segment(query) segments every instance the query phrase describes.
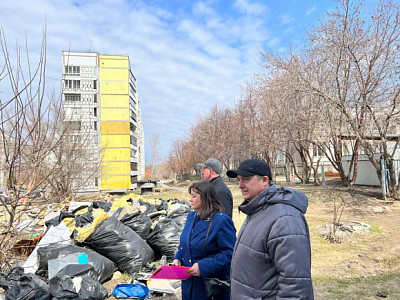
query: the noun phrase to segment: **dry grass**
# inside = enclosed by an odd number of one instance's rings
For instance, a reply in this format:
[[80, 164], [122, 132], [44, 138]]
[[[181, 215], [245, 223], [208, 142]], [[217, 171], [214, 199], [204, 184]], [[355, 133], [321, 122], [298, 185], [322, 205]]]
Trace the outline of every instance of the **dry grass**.
[[[400, 299], [400, 290], [396, 288], [387, 288], [393, 284], [400, 285], [400, 235], [398, 231], [400, 224], [400, 202], [380, 200], [380, 188], [357, 186], [351, 191], [337, 184], [337, 180], [328, 180], [328, 187], [318, 187], [311, 185], [292, 184], [290, 187], [300, 190], [309, 197], [309, 206], [306, 216], [310, 229], [312, 249], [312, 274], [315, 287], [316, 299], [373, 299], [384, 296], [388, 299]], [[340, 221], [352, 220], [363, 222], [372, 226], [372, 230], [367, 234], [350, 236], [340, 243], [332, 243], [321, 237], [319, 226], [333, 222], [334, 200], [343, 199], [345, 206]], [[232, 192], [234, 200], [234, 208], [233, 219], [238, 232], [246, 216], [238, 212], [237, 208], [242, 201], [241, 194], [236, 184], [227, 184]], [[188, 200], [187, 184], [179, 186], [179, 190], [171, 190], [164, 194], [156, 195], [165, 199], [175, 198]], [[375, 208], [381, 208], [384, 212], [375, 212]], [[343, 293], [349, 293], [353, 296], [343, 296]]]
[[[309, 206], [306, 216], [310, 229], [312, 249], [312, 271], [315, 293], [315, 299], [375, 299], [379, 298], [394, 299], [400, 299], [400, 248], [398, 228], [400, 227], [400, 202], [392, 201], [384, 201], [380, 199], [380, 188], [356, 187], [350, 192], [345, 188], [337, 184], [336, 180], [328, 180], [328, 187], [318, 187], [311, 185], [294, 185], [288, 186], [303, 191], [309, 198]], [[345, 207], [340, 221], [353, 220], [369, 224], [373, 227], [368, 234], [351, 236], [340, 243], [332, 243], [321, 237], [319, 226], [333, 222], [334, 200], [343, 199]], [[143, 196], [147, 198], [155, 198], [189, 200], [187, 189], [191, 182], [184, 182], [166, 192]], [[233, 193], [234, 205], [233, 219], [238, 233], [246, 216], [238, 212], [237, 208], [242, 202], [241, 194], [235, 183], [227, 184]], [[110, 282], [106, 284], [110, 292], [117, 282]], [[180, 295], [162, 297], [162, 299], [180, 299]], [[374, 208], [384, 208], [382, 213], [375, 212]]]

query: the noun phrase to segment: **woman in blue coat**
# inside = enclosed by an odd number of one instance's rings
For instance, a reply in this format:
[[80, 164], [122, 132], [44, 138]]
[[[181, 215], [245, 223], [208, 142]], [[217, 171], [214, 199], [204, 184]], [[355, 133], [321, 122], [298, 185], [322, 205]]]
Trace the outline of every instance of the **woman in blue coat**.
[[[180, 244], [172, 264], [179, 266], [187, 266], [191, 267], [188, 271], [192, 276], [182, 282], [182, 300], [207, 300], [204, 284], [204, 278], [212, 277], [223, 278], [230, 275], [230, 267], [233, 250], [236, 240], [236, 231], [232, 220], [229, 216], [222, 212], [223, 208], [213, 187], [208, 181], [201, 181], [190, 186], [189, 189], [191, 206], [194, 211], [189, 214], [184, 228], [180, 237]], [[212, 224], [208, 235], [206, 253], [205, 252], [205, 239], [210, 223], [210, 217], [215, 214], [214, 220]], [[218, 299], [225, 300], [230, 300], [229, 295]]]

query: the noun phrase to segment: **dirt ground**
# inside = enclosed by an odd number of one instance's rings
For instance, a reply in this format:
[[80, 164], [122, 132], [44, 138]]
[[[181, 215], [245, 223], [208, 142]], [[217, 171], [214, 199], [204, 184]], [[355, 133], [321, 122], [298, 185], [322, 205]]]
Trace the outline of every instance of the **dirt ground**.
[[[382, 200], [380, 187], [355, 186], [351, 191], [341, 185], [336, 178], [327, 181], [327, 187], [320, 187], [312, 185], [293, 184], [289, 185], [284, 182], [278, 182], [278, 186], [283, 185], [300, 190], [309, 197], [309, 206], [306, 215], [310, 230], [312, 250], [312, 274], [316, 299], [352, 299], [354, 298], [326, 295], [327, 290], [335, 288], [339, 290], [345, 290], [344, 286], [331, 286], [333, 281], [342, 279], [346, 280], [346, 284], [351, 286], [362, 280], [366, 281], [363, 287], [357, 286], [358, 290], [368, 289], [375, 275], [381, 279], [388, 274], [396, 274], [381, 283], [387, 288], [383, 292], [377, 291], [372, 298], [366, 297], [360, 297], [354, 299], [377, 299], [375, 295], [386, 295], [392, 293], [396, 296], [382, 297], [389, 299], [400, 299], [400, 236], [399, 232], [400, 224], [400, 201]], [[334, 218], [335, 207], [338, 208], [336, 221], [358, 221], [371, 225], [371, 230], [364, 234], [353, 234], [334, 243], [322, 237], [320, 227], [333, 222]], [[187, 191], [190, 182], [176, 184], [172, 189], [159, 193], [145, 196], [145, 198], [161, 198], [166, 199], [177, 198], [183, 200], [190, 200]], [[234, 202], [233, 218], [237, 233], [246, 217], [243, 213], [239, 214], [237, 208], [243, 200], [236, 183], [227, 183], [233, 194]], [[126, 275], [103, 284], [110, 293], [118, 283], [125, 283], [131, 281]], [[180, 293], [176, 295], [152, 298], [154, 299], [173, 300], [181, 298]]]
[[[332, 279], [362, 279], [400, 271], [400, 236], [399, 232], [400, 222], [400, 201], [383, 200], [380, 187], [356, 186], [350, 191], [341, 185], [337, 179], [327, 180], [327, 187], [319, 187], [312, 185], [293, 184], [289, 185], [284, 182], [278, 182], [278, 186], [282, 185], [300, 190], [309, 197], [309, 206], [306, 215], [310, 230], [312, 249], [312, 273], [316, 299], [324, 299], [323, 295], [326, 288], [324, 281]], [[337, 242], [333, 243], [322, 237], [320, 227], [333, 222], [336, 205], [338, 211], [336, 221], [358, 221], [371, 225], [370, 231], [365, 234], [353, 234], [341, 239]], [[233, 194], [234, 200], [234, 208], [233, 219], [238, 232], [245, 218], [244, 214], [239, 214], [237, 208], [243, 200], [236, 183], [228, 184]], [[173, 197], [188, 200], [187, 186], [181, 186], [181, 190], [173, 191]], [[160, 194], [159, 196], [165, 199], [170, 198], [166, 195]], [[181, 299], [177, 297], [170, 297], [167, 299]]]

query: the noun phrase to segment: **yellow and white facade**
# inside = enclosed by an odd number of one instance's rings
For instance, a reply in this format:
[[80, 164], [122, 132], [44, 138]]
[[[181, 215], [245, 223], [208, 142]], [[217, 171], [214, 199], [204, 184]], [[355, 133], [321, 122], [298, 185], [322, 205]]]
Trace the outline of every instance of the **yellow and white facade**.
[[81, 135], [94, 136], [86, 139], [93, 142], [87, 145], [96, 149], [101, 168], [88, 186], [87, 190], [114, 191], [124, 191], [136, 188], [136, 182], [144, 177], [145, 166], [144, 159], [144, 136], [137, 89], [136, 80], [131, 70], [129, 56], [103, 55], [96, 53], [74, 52], [63, 52], [63, 103], [66, 116], [69, 121], [74, 121], [74, 112], [80, 112]]

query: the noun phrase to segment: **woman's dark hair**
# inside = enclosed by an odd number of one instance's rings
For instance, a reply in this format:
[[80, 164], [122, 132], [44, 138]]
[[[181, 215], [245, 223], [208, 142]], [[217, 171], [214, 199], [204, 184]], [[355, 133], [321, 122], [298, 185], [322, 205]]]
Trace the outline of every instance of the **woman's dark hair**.
[[210, 216], [212, 212], [217, 212], [224, 211], [224, 209], [212, 184], [206, 181], [201, 181], [191, 185], [188, 189], [189, 194], [193, 191], [200, 195], [203, 208], [202, 212], [200, 214], [200, 218], [204, 219]]

